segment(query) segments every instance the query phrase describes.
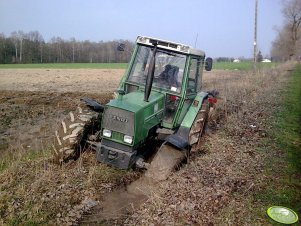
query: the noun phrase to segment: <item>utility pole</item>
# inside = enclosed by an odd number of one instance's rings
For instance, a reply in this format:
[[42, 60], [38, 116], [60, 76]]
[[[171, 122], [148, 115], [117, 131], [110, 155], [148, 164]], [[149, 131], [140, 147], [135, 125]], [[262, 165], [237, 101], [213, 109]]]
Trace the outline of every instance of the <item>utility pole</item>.
[[194, 48], [196, 48], [198, 37], [198, 33], [197, 33], [195, 41]]
[[253, 57], [253, 68], [255, 74], [256, 68], [256, 64], [257, 58], [256, 60], [257, 50], [257, 18], [258, 4], [258, 0], [255, 0], [255, 14], [254, 29], [254, 41], [253, 46], [254, 44]]

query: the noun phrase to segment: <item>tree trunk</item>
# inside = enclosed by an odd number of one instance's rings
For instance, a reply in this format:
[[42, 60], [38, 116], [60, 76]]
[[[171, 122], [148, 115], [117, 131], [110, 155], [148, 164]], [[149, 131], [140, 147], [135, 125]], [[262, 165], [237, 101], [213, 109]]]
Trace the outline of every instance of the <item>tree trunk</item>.
[[22, 48], [23, 44], [23, 40], [21, 37], [20, 42], [20, 57], [19, 60], [21, 64], [22, 61]]

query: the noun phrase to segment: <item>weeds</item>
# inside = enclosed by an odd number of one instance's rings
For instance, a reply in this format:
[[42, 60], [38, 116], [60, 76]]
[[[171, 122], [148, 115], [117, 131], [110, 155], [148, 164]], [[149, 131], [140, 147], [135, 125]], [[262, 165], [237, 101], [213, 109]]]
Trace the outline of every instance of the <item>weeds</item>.
[[[285, 67], [260, 70], [255, 76], [251, 72], [226, 71], [215, 77], [208, 75], [205, 79], [205, 90], [216, 89], [220, 91], [219, 104], [210, 124], [212, 132], [205, 139], [205, 145], [201, 147], [201, 152], [192, 155], [192, 160], [166, 182], [161, 184], [159, 189], [149, 199], [131, 218], [126, 220], [129, 225], [165, 224], [225, 225], [265, 225], [270, 224], [265, 213], [268, 206], [277, 204], [286, 205], [300, 212], [300, 193], [298, 189], [300, 185], [297, 157], [300, 145], [296, 135], [300, 134], [300, 128], [294, 126], [298, 116], [298, 109], [290, 105], [281, 106], [281, 103], [290, 104], [285, 101], [289, 97], [291, 105], [297, 101], [291, 97], [296, 95], [298, 91], [282, 95], [288, 86], [289, 77], [285, 71], [291, 66]], [[0, 166], [0, 224], [21, 225], [52, 224], [75, 224], [92, 203], [99, 201], [104, 194], [112, 190], [121, 184], [126, 183], [137, 178], [137, 172], [116, 170], [95, 162], [95, 153], [85, 153], [81, 156], [80, 161], [68, 163], [61, 168], [48, 162], [48, 152], [33, 152], [20, 148], [3, 160]], [[286, 157], [286, 149], [291, 153], [289, 158]], [[275, 112], [279, 112], [278, 117], [274, 117]], [[288, 122], [283, 121], [283, 118], [289, 118]], [[292, 112], [295, 116], [287, 117]], [[298, 84], [297, 80], [290, 84]], [[50, 104], [49, 109], [55, 107]], [[288, 158], [292, 164], [287, 163]]]
[[275, 114], [272, 121], [271, 138], [277, 142], [274, 145], [276, 155], [272, 155], [266, 163], [268, 176], [272, 178], [270, 186], [260, 194], [258, 194], [258, 198], [268, 205], [278, 204], [279, 205], [283, 205], [291, 208], [301, 214], [301, 196], [300, 192], [301, 182], [301, 141], [300, 137], [301, 131], [301, 126], [300, 122], [301, 118], [301, 76], [300, 78], [301, 70], [301, 65], [298, 65], [290, 75], [288, 87], [283, 93], [283, 97], [280, 103], [279, 109]]
[[46, 156], [40, 156], [36, 154], [28, 154], [13, 163], [4, 171], [0, 175], [0, 213], [1, 219], [0, 224], [4, 224], [4, 222], [10, 222], [11, 225], [20, 224], [32, 224], [29, 222], [34, 222], [38, 224], [62, 224], [75, 223], [87, 209], [87, 200], [99, 200], [103, 193], [110, 191], [122, 183], [127, 183], [137, 177], [136, 172], [129, 172], [114, 170], [101, 164], [96, 164], [94, 153], [87, 153], [82, 154], [82, 165], [79, 169], [78, 162], [69, 163], [62, 168], [56, 165], [49, 163], [49, 159], [45, 162]]
[[[213, 77], [205, 77], [205, 90], [216, 89], [220, 92], [219, 104], [212, 118], [211, 127], [220, 128], [205, 138], [206, 145], [200, 148], [206, 154], [192, 156], [193, 160], [170, 178], [171, 179], [161, 186], [160, 195], [161, 210], [153, 208], [156, 199], [146, 203], [133, 217], [128, 220], [129, 224], [168, 224], [225, 225], [266, 225], [271, 223], [265, 213], [270, 204], [291, 204], [299, 199], [300, 192], [295, 190], [296, 186], [289, 181], [284, 180], [288, 176], [281, 169], [286, 168], [288, 162], [282, 158], [285, 154], [275, 146], [273, 136], [275, 128], [272, 123], [273, 115], [278, 111], [283, 100], [283, 91], [287, 89], [289, 77], [286, 70], [292, 65], [283, 65], [279, 68], [262, 69], [255, 74], [248, 72], [231, 74], [225, 71], [224, 75]], [[282, 172], [279, 176], [276, 171]], [[134, 216], [139, 216], [138, 221]], [[294, 192], [296, 196], [292, 196]]]

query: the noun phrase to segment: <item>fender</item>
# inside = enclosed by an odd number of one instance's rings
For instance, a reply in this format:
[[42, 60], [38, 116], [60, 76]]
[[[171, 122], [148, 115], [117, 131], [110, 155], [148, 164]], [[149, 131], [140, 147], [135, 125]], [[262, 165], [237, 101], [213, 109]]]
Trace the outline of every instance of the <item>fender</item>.
[[167, 137], [166, 138], [165, 140], [180, 149], [185, 149], [189, 144], [189, 133], [193, 123], [198, 113], [202, 106], [203, 101], [208, 97], [208, 93], [206, 92], [199, 92], [196, 96], [188, 110], [180, 126], [176, 132]]
[[97, 112], [102, 112], [104, 111], [104, 107], [99, 103], [94, 100], [84, 97], [80, 99], [81, 101], [85, 102], [85, 104], [93, 110]]

